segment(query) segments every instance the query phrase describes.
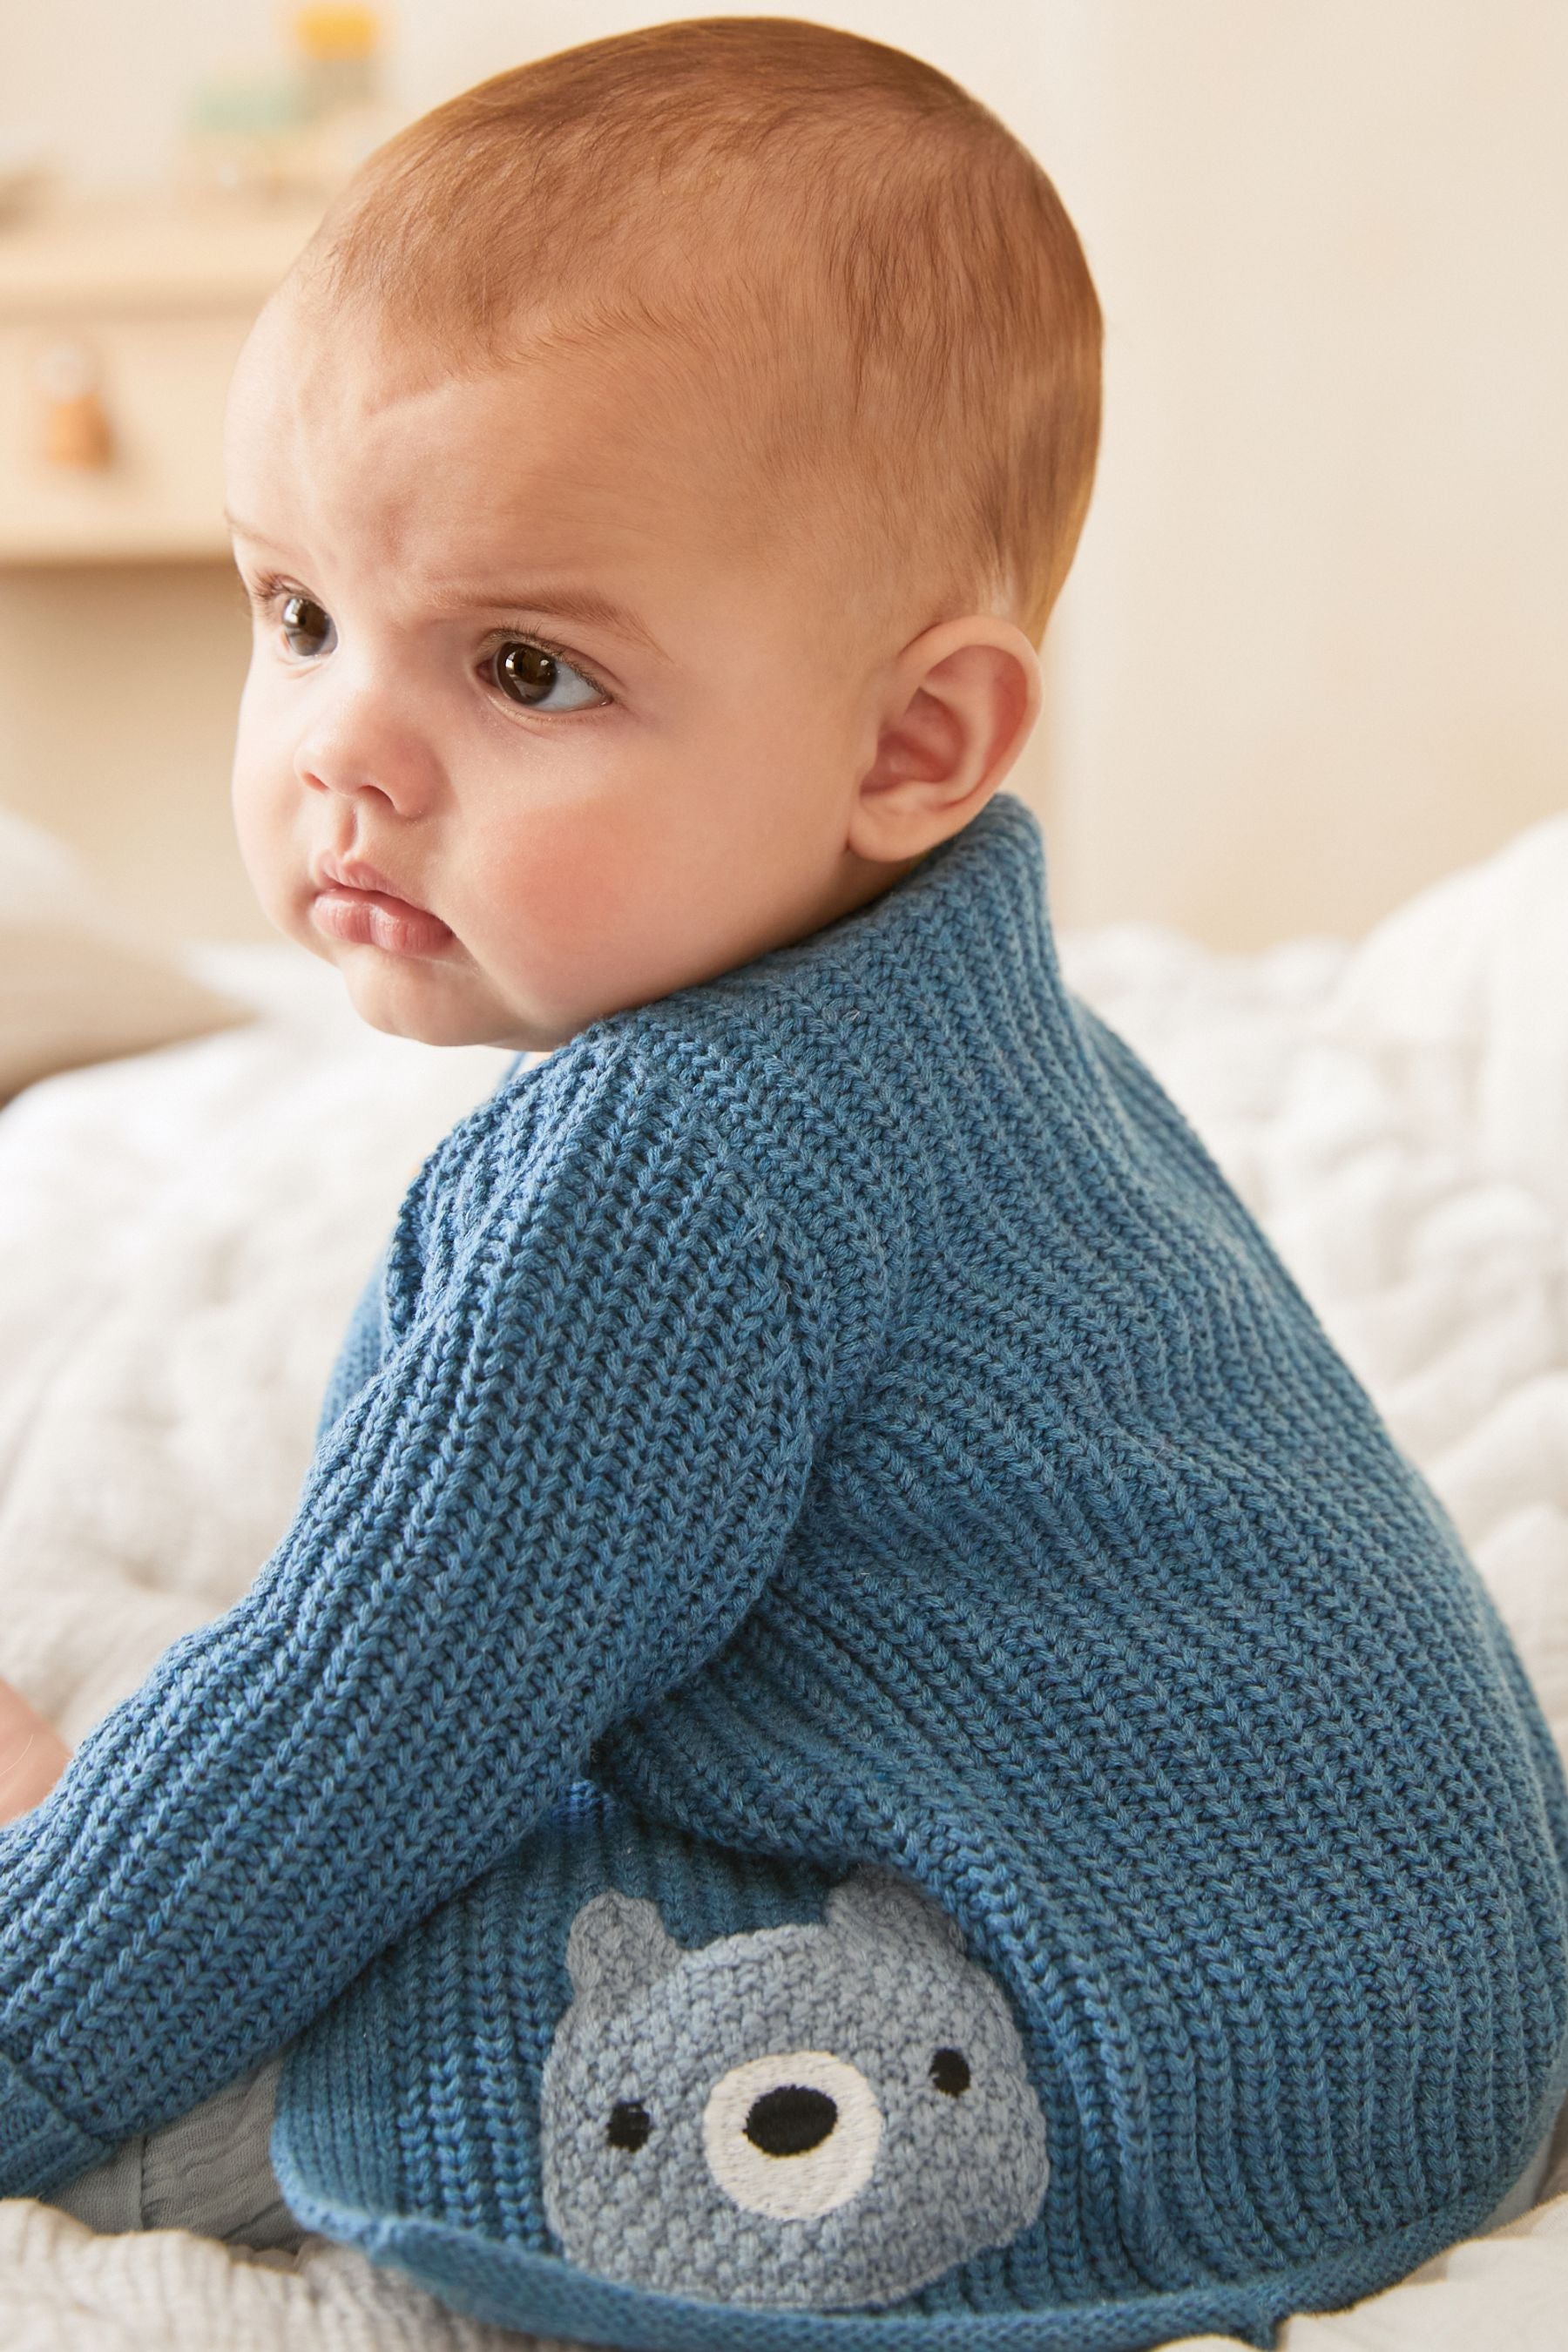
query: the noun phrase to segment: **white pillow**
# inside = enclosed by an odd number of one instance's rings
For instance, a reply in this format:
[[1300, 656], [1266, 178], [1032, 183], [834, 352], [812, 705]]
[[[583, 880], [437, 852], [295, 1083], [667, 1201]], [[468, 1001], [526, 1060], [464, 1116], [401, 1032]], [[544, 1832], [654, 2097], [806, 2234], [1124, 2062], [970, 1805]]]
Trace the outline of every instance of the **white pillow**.
[[1405, 1049], [1462, 1045], [1468, 1055], [1471, 1091], [1466, 1120], [1482, 1165], [1493, 1174], [1523, 1185], [1561, 1216], [1568, 1216], [1568, 814], [1538, 821], [1483, 862], [1439, 880], [1383, 921], [1358, 950], [1324, 1024], [1325, 1034]]
[[250, 1009], [218, 992], [113, 915], [71, 854], [54, 836], [9, 812], [0, 810], [0, 1102], [53, 1072], [149, 1049], [227, 1027], [253, 1017]]

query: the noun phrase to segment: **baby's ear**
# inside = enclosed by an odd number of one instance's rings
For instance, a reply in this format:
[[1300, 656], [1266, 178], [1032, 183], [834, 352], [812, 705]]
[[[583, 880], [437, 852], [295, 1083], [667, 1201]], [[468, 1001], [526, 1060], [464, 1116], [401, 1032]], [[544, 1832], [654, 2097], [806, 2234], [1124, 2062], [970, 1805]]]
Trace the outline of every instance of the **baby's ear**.
[[608, 2013], [617, 2011], [679, 1964], [683, 1949], [666, 1932], [655, 1903], [610, 1889], [594, 1897], [575, 1915], [569, 1934], [565, 1957], [575, 1999]]
[[1038, 656], [1029, 639], [1014, 624], [995, 616], [977, 614], [936, 625], [910, 642], [889, 667], [881, 685], [874, 758], [858, 782], [847, 845], [865, 859], [890, 863], [918, 856], [961, 830], [980, 811], [1011, 769], [1040, 714], [1044, 690]]

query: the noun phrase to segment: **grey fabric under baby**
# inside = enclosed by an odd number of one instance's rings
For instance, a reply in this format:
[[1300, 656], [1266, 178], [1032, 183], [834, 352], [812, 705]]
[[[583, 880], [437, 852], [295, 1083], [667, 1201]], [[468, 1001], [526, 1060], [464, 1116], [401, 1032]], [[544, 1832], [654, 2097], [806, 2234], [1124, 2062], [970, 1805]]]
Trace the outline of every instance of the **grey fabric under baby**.
[[297, 2252], [304, 2234], [281, 2199], [268, 2153], [277, 2086], [286, 2052], [281, 2052], [170, 2125], [125, 2143], [103, 2164], [58, 2190], [47, 2200], [103, 2234], [177, 2227], [258, 2251]]
[[[103, 2234], [163, 2228], [184, 2229], [257, 2251], [298, 2252], [305, 2234], [284, 2204], [269, 2158], [269, 2140], [278, 2084], [287, 2047], [246, 2076], [168, 2126], [128, 2142], [105, 2162], [45, 2200]], [[1534, 2203], [1546, 2172], [1553, 2135], [1549, 2133], [1522, 2175], [1476, 2234], [1517, 2218]], [[1568, 2135], [1567, 2106], [1559, 2126]]]

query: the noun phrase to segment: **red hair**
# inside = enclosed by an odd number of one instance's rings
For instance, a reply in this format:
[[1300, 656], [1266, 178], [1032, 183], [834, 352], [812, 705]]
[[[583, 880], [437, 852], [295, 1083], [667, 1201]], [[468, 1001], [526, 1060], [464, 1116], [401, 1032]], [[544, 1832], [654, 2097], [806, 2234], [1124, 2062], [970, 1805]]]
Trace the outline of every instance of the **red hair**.
[[1070, 562], [1089, 499], [1099, 435], [1101, 316], [1080, 244], [1050, 181], [1020, 142], [980, 103], [935, 68], [895, 48], [798, 19], [721, 17], [673, 22], [569, 48], [492, 78], [417, 120], [373, 154], [330, 213], [302, 260], [300, 287], [340, 312], [366, 310], [396, 341], [456, 372], [606, 344], [631, 346], [653, 399], [700, 405], [713, 467], [734, 464], [737, 528], [825, 555], [836, 603], [919, 607], [921, 625], [985, 605], [1006, 612], [1037, 643]]

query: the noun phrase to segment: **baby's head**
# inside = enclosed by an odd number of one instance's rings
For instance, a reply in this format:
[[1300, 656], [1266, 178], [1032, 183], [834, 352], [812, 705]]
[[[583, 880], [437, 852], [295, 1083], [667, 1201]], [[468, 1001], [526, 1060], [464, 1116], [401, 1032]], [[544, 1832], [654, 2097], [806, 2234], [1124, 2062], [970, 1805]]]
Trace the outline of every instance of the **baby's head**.
[[677, 23], [580, 47], [496, 78], [416, 121], [367, 161], [258, 322], [235, 375], [226, 452], [237, 559], [255, 608], [255, 655], [242, 705], [234, 786], [240, 845], [266, 912], [285, 933], [340, 966], [357, 1011], [374, 1026], [437, 1043], [550, 1047], [595, 1019], [731, 968], [864, 905], [976, 814], [1010, 768], [1039, 710], [1038, 643], [1088, 506], [1099, 425], [1100, 312], [1077, 237], [1044, 173], [1004, 126], [944, 77], [899, 51], [795, 19], [730, 18]]

